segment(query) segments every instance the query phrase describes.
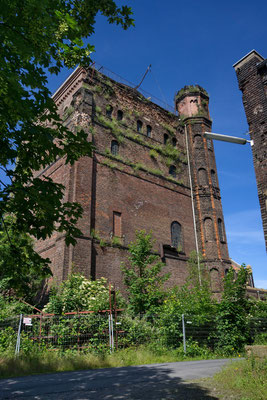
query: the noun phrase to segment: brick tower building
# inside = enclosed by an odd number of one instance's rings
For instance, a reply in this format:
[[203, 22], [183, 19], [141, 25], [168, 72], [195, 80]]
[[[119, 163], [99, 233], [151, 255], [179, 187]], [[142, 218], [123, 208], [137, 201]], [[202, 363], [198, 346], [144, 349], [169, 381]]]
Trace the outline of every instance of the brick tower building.
[[171, 112], [151, 101], [135, 89], [110, 78], [93, 68], [83, 69], [78, 67], [53, 96], [65, 124], [72, 130], [84, 129], [94, 146], [93, 158], [83, 157], [72, 166], [64, 164], [64, 160], [60, 159], [44, 170], [39, 172], [65, 185], [65, 201], [80, 201], [85, 211], [78, 225], [84, 235], [79, 238], [75, 247], [65, 247], [64, 236], [57, 233], [49, 239], [37, 242], [37, 249], [42, 256], [51, 258], [54, 278], [59, 282], [67, 278], [73, 264], [87, 277], [98, 278], [103, 276], [118, 287], [123, 287], [120, 264], [127, 260], [128, 244], [135, 239], [135, 231], [145, 229], [148, 233], [151, 229], [156, 242], [154, 249], [166, 263], [166, 272], [171, 272], [170, 285], [181, 284], [185, 281], [187, 273], [186, 262], [191, 251], [198, 247], [210, 272], [213, 292], [222, 291], [222, 279], [231, 264], [228, 253], [213, 145], [212, 141], [204, 138], [203, 133], [212, 128], [208, 106], [209, 98], [205, 90], [199, 86], [186, 86], [175, 95], [176, 111]]
[[252, 147], [254, 165], [257, 183], [259, 201], [261, 210], [262, 220], [265, 238], [266, 248], [267, 250], [267, 60], [254, 50], [253, 50], [236, 63], [234, 65], [238, 81], [239, 87], [243, 95], [243, 103], [249, 127], [250, 136], [254, 143]]

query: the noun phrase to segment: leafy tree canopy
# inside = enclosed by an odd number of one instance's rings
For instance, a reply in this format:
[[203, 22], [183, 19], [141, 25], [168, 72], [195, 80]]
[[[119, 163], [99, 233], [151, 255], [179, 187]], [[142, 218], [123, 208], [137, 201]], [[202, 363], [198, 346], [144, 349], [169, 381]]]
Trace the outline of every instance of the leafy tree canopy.
[[79, 157], [91, 154], [91, 146], [84, 131], [74, 133], [63, 126], [47, 86], [48, 74], [58, 74], [63, 67], [73, 68], [77, 64], [87, 66], [90, 62], [90, 54], [94, 49], [90, 44], [84, 45], [83, 38], [88, 38], [94, 31], [95, 16], [99, 13], [105, 16], [109, 23], [115, 23], [126, 29], [133, 24], [130, 8], [126, 6], [118, 7], [113, 0], [0, 0], [0, 150], [0, 167], [10, 179], [8, 183], [0, 181], [0, 215], [4, 216], [11, 213], [16, 216], [16, 231], [26, 232], [38, 239], [46, 239], [54, 231], [65, 232], [67, 244], [75, 242], [75, 237], [81, 233], [75, 225], [82, 212], [81, 205], [63, 201], [63, 186], [54, 182], [47, 176], [38, 177], [34, 172], [44, 168], [60, 158], [64, 158], [66, 163], [73, 164]]
[[[33, 250], [33, 240], [28, 234], [19, 232], [16, 225], [16, 221], [14, 217], [9, 216], [5, 218], [5, 223], [0, 219], [0, 293], [5, 294], [15, 294], [20, 297], [21, 296], [32, 303], [41, 285], [43, 279], [50, 275], [49, 260], [43, 258]], [[10, 292], [10, 288], [12, 288], [12, 293]]]

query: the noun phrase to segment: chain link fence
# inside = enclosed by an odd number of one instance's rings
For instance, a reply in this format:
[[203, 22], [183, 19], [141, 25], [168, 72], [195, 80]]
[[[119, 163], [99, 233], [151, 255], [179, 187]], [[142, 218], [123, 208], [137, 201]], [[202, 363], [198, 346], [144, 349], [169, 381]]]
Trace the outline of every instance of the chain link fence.
[[[70, 313], [63, 315], [44, 314], [22, 315], [0, 322], [0, 352], [10, 351], [18, 355], [20, 351], [27, 352], [42, 349], [62, 351], [71, 350], [94, 352], [111, 352], [118, 349], [145, 344], [149, 344], [155, 348], [160, 347], [175, 348], [182, 347], [185, 354], [193, 345], [214, 351], [218, 343], [217, 329], [214, 316], [210, 316], [203, 322], [196, 322], [196, 316], [191, 315], [178, 315], [176, 319], [165, 320], [162, 326], [162, 317], [155, 315], [142, 315], [134, 318], [123, 312], [106, 312], [92, 312]], [[267, 318], [250, 318], [249, 323], [249, 335], [248, 344], [262, 344], [267, 341]]]

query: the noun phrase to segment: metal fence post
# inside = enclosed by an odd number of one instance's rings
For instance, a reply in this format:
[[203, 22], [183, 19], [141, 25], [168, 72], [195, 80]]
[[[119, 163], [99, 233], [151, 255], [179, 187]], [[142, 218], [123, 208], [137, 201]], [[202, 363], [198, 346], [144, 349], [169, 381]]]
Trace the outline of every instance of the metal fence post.
[[19, 354], [20, 350], [20, 342], [21, 328], [23, 315], [21, 314], [20, 313], [20, 317], [18, 329], [17, 338], [15, 352], [15, 356], [17, 356]]
[[185, 327], [184, 314], [182, 314], [182, 322], [183, 338], [183, 342], [184, 354], [186, 354], [186, 338]]

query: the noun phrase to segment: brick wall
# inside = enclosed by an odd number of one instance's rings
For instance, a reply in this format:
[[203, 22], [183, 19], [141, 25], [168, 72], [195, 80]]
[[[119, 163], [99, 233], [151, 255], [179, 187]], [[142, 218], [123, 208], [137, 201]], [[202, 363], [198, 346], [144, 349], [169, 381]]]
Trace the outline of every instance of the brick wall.
[[239, 87], [242, 92], [243, 103], [249, 127], [250, 136], [254, 143], [252, 147], [254, 165], [257, 183], [259, 201], [260, 205], [265, 239], [267, 250], [267, 60], [260, 56], [256, 51], [252, 51], [242, 59], [234, 65], [237, 76]]
[[[213, 289], [216, 293], [222, 289], [222, 279], [226, 267], [230, 264], [225, 235], [222, 241], [219, 235], [218, 219], [220, 219], [224, 230], [223, 215], [213, 147], [212, 143], [207, 144], [202, 132], [211, 128], [208, 106], [208, 97], [204, 90], [200, 96], [183, 94], [184, 110], [189, 110], [190, 115], [178, 116], [173, 114], [144, 98], [138, 91], [113, 81], [92, 69], [85, 73], [82, 69], [78, 69], [57, 92], [54, 98], [66, 125], [71, 129], [85, 129], [95, 148], [93, 158], [83, 157], [72, 166], [65, 166], [62, 159], [39, 174], [49, 174], [66, 186], [65, 200], [81, 202], [85, 212], [79, 223], [79, 227], [83, 233], [75, 247], [65, 247], [63, 236], [55, 235], [50, 239], [36, 244], [40, 254], [51, 258], [54, 277], [59, 282], [67, 277], [73, 266], [88, 277], [97, 278], [104, 276], [110, 282], [123, 289], [120, 267], [121, 262], [127, 262], [127, 246], [135, 238], [135, 230], [145, 229], [148, 233], [151, 229], [155, 240], [154, 251], [161, 256], [166, 263], [165, 272], [172, 272], [168, 285], [183, 284], [187, 275], [186, 265], [190, 252], [196, 249], [186, 144], [186, 125], [188, 137], [198, 241], [200, 249], [214, 281]], [[179, 250], [172, 247], [171, 234], [171, 225], [175, 220], [181, 225], [182, 239], [182, 246]], [[205, 231], [205, 221], [208, 217], [210, 221], [211, 231], [209, 235]], [[112, 153], [111, 142], [116, 141], [116, 153]], [[211, 170], [216, 176], [216, 184], [212, 183]], [[205, 178], [200, 178], [199, 169], [204, 170]], [[114, 238], [114, 214], [118, 217], [115, 223], [116, 232]], [[192, 115], [201, 111], [204, 115]]]

